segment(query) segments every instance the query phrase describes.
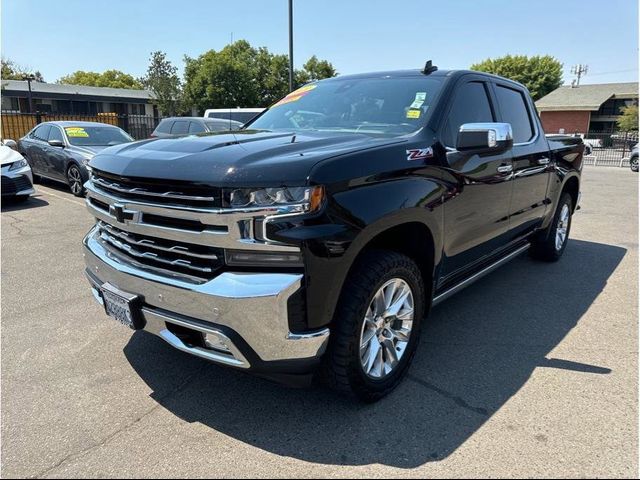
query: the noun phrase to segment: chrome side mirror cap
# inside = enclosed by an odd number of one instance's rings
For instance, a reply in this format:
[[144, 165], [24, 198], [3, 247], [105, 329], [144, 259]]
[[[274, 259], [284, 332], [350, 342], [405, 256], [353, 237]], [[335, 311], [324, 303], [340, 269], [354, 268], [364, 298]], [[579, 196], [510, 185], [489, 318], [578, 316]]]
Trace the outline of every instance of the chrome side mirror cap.
[[507, 150], [513, 146], [513, 137], [512, 128], [510, 123], [488, 122], [486, 123], [469, 123], [461, 125], [458, 134], [456, 145], [456, 149], [460, 151], [481, 150]]

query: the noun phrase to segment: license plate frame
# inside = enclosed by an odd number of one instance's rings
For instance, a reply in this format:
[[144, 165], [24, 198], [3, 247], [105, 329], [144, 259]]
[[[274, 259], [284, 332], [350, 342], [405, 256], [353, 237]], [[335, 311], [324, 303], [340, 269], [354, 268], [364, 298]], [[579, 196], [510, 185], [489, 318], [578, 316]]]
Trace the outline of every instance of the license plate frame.
[[127, 293], [108, 283], [104, 283], [100, 288], [106, 314], [120, 323], [134, 330], [138, 330], [144, 328], [144, 322], [141, 313], [140, 297], [134, 294]]

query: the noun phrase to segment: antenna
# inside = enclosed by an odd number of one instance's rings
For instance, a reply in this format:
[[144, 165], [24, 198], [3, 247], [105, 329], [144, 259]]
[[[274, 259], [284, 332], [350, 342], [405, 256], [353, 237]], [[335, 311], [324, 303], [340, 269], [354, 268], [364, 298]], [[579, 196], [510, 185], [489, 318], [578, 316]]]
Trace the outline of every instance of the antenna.
[[579, 86], [581, 77], [587, 74], [588, 70], [588, 65], [587, 65], [577, 64], [579, 65], [574, 65], [571, 69], [571, 73], [577, 76], [574, 82], [572, 82], [572, 88], [578, 87]]
[[428, 60], [425, 65], [424, 69], [422, 71], [423, 74], [428, 75], [438, 70], [438, 67], [433, 65], [432, 62], [432, 60]]

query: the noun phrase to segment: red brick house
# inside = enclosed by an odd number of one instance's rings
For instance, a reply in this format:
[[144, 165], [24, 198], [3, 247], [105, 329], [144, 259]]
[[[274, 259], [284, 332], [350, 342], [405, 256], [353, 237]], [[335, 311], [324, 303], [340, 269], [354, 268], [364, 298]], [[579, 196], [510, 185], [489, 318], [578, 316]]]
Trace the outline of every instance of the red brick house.
[[563, 86], [550, 93], [536, 102], [536, 106], [539, 112], [545, 133], [552, 133], [583, 134], [587, 132], [612, 132], [616, 130], [616, 119], [621, 113], [622, 107], [638, 103], [638, 82], [632, 83], [619, 83], [584, 85], [575, 87]]

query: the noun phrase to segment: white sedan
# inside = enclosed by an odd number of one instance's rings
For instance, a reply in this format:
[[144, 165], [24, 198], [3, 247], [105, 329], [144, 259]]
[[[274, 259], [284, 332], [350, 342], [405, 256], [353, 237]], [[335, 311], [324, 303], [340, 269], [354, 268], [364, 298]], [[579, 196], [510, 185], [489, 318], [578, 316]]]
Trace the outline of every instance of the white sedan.
[[1, 185], [1, 195], [2, 199], [14, 199], [17, 201], [24, 201], [28, 199], [30, 195], [34, 193], [32, 172], [30, 166], [20, 153], [6, 145], [3, 141], [0, 147]]

